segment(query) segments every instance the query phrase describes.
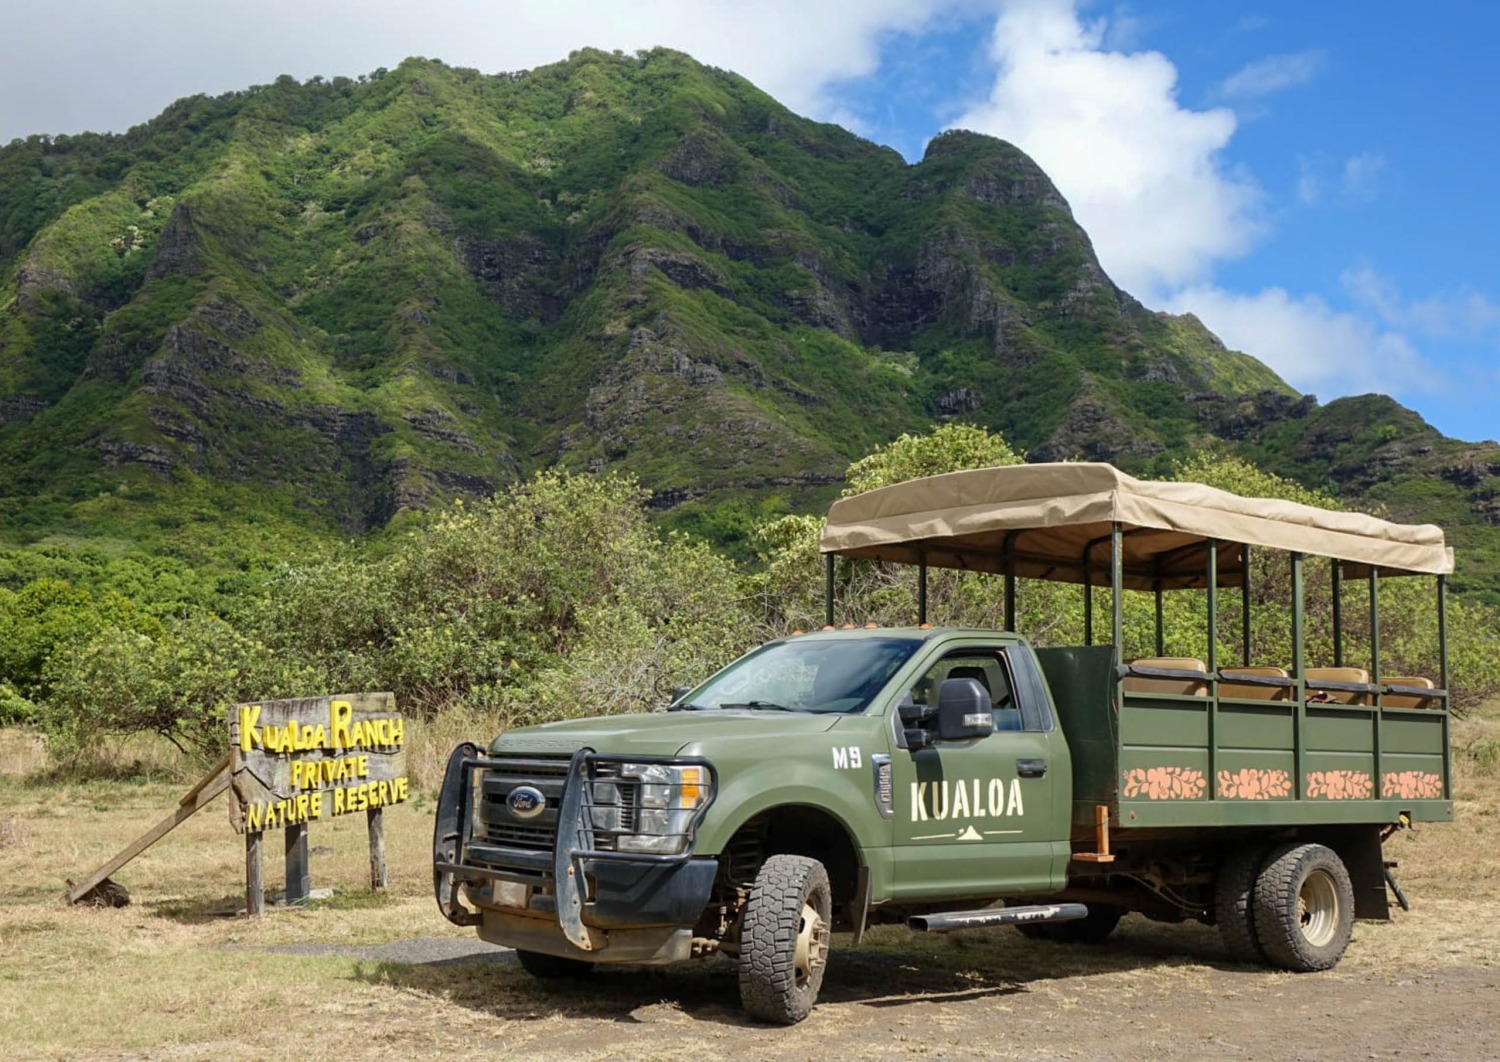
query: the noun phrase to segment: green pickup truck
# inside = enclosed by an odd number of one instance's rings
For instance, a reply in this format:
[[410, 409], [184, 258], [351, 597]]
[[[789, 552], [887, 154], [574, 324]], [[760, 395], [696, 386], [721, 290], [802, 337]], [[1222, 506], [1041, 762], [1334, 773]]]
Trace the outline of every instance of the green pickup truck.
[[[666, 710], [509, 730], [484, 750], [467, 743], [454, 750], [441, 790], [434, 841], [435, 896], [445, 917], [517, 952], [523, 968], [540, 977], [582, 976], [599, 963], [671, 963], [718, 952], [737, 960], [742, 1004], [756, 1019], [798, 1022], [816, 1002], [835, 929], [859, 944], [869, 924], [901, 922], [920, 932], [1011, 924], [1032, 938], [1101, 941], [1125, 913], [1217, 924], [1232, 956], [1300, 972], [1331, 968], [1346, 950], [1353, 919], [1390, 917], [1383, 838], [1416, 820], [1451, 820], [1445, 636], [1433, 676], [1384, 674], [1374, 607], [1358, 667], [1344, 661], [1342, 580], [1432, 575], [1441, 636], [1451, 555], [1440, 530], [1227, 493], [1195, 484], [1138, 481], [1104, 464], [1061, 464], [974, 470], [903, 483], [836, 502], [822, 537], [828, 581], [827, 627], [767, 643], [676, 698]], [[920, 624], [912, 628], [834, 628], [839, 557], [918, 567]], [[1248, 600], [1252, 549], [1283, 552], [1290, 567], [1292, 660], [1256, 662], [1247, 604], [1237, 631], [1220, 632], [1219, 616]], [[1004, 630], [931, 627], [925, 619], [929, 566], [989, 572], [1005, 579]], [[1085, 645], [1037, 649], [1013, 632], [1018, 578], [1075, 582], [1085, 595]], [[1304, 570], [1314, 557], [1333, 565], [1333, 659], [1305, 661]], [[1207, 597], [1203, 657], [1168, 657], [1162, 652], [1161, 599], [1168, 591]], [[1128, 592], [1156, 595], [1156, 655], [1123, 661], [1122, 601]], [[1094, 641], [1096, 597], [1106, 601], [1109, 641]], [[1235, 644], [1237, 661], [1218, 660], [1221, 644]]]

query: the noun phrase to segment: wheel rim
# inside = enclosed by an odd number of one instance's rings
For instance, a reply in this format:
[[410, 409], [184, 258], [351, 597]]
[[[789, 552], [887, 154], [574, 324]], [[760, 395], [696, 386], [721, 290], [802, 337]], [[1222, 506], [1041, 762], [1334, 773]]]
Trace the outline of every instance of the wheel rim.
[[1301, 932], [1308, 943], [1315, 947], [1324, 947], [1331, 943], [1337, 935], [1340, 918], [1340, 904], [1336, 885], [1331, 875], [1323, 870], [1314, 870], [1303, 882], [1298, 895], [1298, 915]]
[[796, 980], [798, 987], [805, 985], [825, 964], [829, 932], [828, 926], [819, 913], [811, 904], [804, 904], [797, 938], [794, 964]]

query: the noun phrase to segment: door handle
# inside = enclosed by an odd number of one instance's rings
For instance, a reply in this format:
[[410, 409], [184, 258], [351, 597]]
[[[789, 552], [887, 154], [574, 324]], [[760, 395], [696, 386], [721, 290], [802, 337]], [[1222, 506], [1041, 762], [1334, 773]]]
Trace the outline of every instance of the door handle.
[[1017, 759], [1016, 764], [1017, 773], [1020, 777], [1037, 778], [1045, 775], [1048, 766], [1044, 759]]

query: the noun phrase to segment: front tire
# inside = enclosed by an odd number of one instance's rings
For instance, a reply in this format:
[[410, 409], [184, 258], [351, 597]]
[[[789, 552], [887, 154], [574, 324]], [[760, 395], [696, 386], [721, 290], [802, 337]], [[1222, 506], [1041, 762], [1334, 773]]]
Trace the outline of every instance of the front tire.
[[791, 1025], [803, 1020], [816, 1002], [826, 968], [831, 918], [831, 891], [826, 870], [820, 862], [803, 856], [775, 855], [766, 860], [756, 877], [746, 906], [740, 937], [739, 979], [742, 1004], [749, 1016], [772, 1024]]
[[1354, 902], [1350, 876], [1337, 854], [1325, 846], [1317, 844], [1289, 844], [1273, 852], [1258, 876], [1255, 891], [1254, 916], [1257, 937], [1271, 963], [1293, 972], [1310, 972], [1330, 969], [1338, 962], [1351, 940]]
[[594, 964], [580, 960], [518, 949], [516, 953], [521, 967], [530, 975], [542, 980], [576, 980], [585, 978], [593, 974]]

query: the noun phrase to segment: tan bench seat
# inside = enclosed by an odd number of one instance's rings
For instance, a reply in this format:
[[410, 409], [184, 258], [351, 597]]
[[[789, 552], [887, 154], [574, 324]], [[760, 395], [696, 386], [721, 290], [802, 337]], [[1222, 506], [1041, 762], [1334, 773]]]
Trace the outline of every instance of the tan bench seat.
[[[1131, 662], [1122, 686], [1126, 692], [1132, 692], [1207, 697], [1209, 688], [1206, 663], [1196, 658], [1159, 657], [1139, 659]], [[1133, 674], [1137, 669], [1188, 672], [1195, 672], [1202, 675], [1201, 679], [1184, 676]]]
[[1419, 676], [1384, 676], [1380, 681], [1383, 686], [1404, 688], [1394, 692], [1385, 692], [1382, 697], [1382, 704], [1387, 707], [1408, 708], [1416, 708], [1441, 707], [1442, 698], [1438, 696], [1424, 696], [1420, 694], [1405, 692], [1406, 690], [1419, 689], [1435, 690], [1435, 684], [1432, 679]]
[[[1306, 669], [1304, 676], [1309, 698], [1319, 697], [1329, 703], [1369, 706], [1374, 704], [1374, 687], [1370, 685], [1370, 675], [1365, 669], [1352, 667], [1323, 667]], [[1322, 687], [1323, 683], [1334, 684], [1361, 684], [1370, 688], [1363, 690], [1338, 689], [1332, 686]]]
[[1236, 676], [1289, 680], [1289, 674], [1285, 668], [1260, 666], [1242, 666], [1220, 669], [1220, 683], [1218, 689], [1219, 697], [1279, 701], [1289, 701], [1293, 699], [1294, 685], [1289, 681], [1285, 684], [1242, 683], [1233, 681]]

